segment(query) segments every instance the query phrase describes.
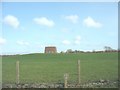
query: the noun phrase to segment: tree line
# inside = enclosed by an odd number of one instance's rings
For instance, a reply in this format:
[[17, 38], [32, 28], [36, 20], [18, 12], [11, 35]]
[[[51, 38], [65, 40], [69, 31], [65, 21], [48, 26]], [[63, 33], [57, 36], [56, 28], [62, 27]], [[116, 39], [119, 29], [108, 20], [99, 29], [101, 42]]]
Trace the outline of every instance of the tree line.
[[120, 49], [117, 50], [112, 48], [109, 46], [104, 46], [104, 50], [99, 51], [95, 50], [91, 51], [86, 51], [76, 50], [68, 49], [64, 52], [62, 51], [59, 53], [82, 53], [89, 52], [87, 53], [91, 52], [94, 53], [107, 52], [119, 52], [120, 50]]

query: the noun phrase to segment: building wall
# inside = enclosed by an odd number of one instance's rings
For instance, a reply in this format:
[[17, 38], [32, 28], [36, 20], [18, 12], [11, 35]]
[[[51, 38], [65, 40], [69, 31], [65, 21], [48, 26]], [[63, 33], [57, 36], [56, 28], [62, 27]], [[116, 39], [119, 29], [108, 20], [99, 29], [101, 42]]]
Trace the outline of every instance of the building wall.
[[57, 53], [57, 51], [56, 47], [45, 47], [45, 53]]

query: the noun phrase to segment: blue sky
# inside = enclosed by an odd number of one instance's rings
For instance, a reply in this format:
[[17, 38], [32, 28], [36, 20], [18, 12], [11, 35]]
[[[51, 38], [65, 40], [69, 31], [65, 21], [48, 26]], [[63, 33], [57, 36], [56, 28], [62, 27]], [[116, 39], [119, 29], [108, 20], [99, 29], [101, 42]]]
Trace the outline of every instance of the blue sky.
[[0, 37], [0, 46], [2, 46], [2, 49], [3, 53], [35, 53], [44, 52], [44, 47], [47, 46], [56, 46], [59, 53], [61, 51], [66, 51], [67, 49], [78, 50], [88, 51], [91, 50], [103, 50], [104, 46], [109, 46], [115, 49], [119, 48], [118, 47], [118, 3], [112, 2], [103, 2], [99, 3], [89, 2], [91, 3], [83, 2], [75, 3], [71, 2], [71, 3], [67, 2], [65, 3], [59, 2], [53, 3], [55, 2], [45, 2], [47, 3], [40, 2], [36, 2], [32, 3], [28, 2], [13, 2], [7, 3], [9, 2], [6, 2], [2, 3], [2, 35]]

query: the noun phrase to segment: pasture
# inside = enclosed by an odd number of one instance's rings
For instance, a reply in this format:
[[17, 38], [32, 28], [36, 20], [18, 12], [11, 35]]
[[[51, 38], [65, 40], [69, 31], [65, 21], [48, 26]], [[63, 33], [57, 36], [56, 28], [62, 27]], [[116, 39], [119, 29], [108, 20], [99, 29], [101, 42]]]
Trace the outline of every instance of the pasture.
[[80, 73], [81, 83], [83, 83], [95, 81], [102, 79], [105, 80], [112, 80], [110, 81], [118, 80], [118, 53], [116, 52], [108, 52], [104, 53], [82, 53], [74, 54], [76, 53], [64, 54], [59, 54], [61, 53], [55, 54], [33, 54], [21, 55], [7, 56], [3, 56], [2, 59], [2, 75], [3, 83], [16, 83], [16, 61], [19, 61], [20, 63], [20, 83], [55, 83], [64, 82], [64, 74], [67, 73], [69, 74], [68, 83], [76, 83], [78, 79], [77, 74], [77, 61], [80, 60], [80, 69], [81, 69]]

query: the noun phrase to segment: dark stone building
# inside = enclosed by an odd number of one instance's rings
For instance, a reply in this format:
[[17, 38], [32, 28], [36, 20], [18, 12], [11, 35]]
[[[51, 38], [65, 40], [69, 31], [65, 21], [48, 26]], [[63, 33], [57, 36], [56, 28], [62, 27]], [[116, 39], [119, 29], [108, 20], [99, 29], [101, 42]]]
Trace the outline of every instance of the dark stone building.
[[48, 46], [50, 47], [45, 47], [45, 53], [57, 53], [57, 51], [56, 47], [52, 46]]

